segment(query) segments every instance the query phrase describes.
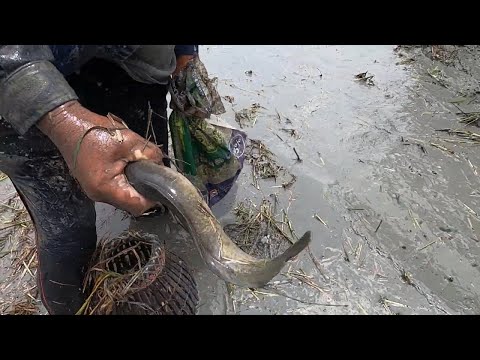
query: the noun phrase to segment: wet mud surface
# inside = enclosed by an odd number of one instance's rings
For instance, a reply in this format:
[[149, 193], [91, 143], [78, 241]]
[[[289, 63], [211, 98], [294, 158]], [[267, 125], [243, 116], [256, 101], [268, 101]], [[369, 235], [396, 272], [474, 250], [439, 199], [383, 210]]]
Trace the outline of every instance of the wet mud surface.
[[[228, 286], [205, 268], [189, 236], [166, 216], [130, 221], [119, 211], [99, 204], [99, 236], [112, 236], [129, 227], [153, 232], [166, 239], [172, 248], [194, 267], [201, 298], [200, 314], [477, 314], [480, 310], [479, 256], [480, 252], [479, 166], [480, 160], [476, 136], [466, 132], [480, 133], [475, 124], [475, 112], [479, 110], [479, 48], [472, 46], [414, 46], [203, 46], [201, 56], [211, 76], [218, 77], [218, 92], [223, 96], [227, 113], [221, 117], [233, 126], [241, 126], [251, 139], [260, 140], [272, 151], [278, 164], [296, 177], [296, 181], [286, 187], [270, 178], [254, 184], [248, 163], [232, 192], [213, 209], [224, 225], [235, 223], [234, 208], [244, 200], [257, 204], [276, 195], [278, 208], [286, 211], [296, 235], [311, 229], [313, 237], [310, 252], [305, 252], [292, 262], [264, 289], [242, 289]], [[7, 179], [2, 184], [2, 198], [12, 191]], [[7, 270], [0, 274], [0, 286], [5, 286]], [[472, 122], [469, 126], [459, 121], [462, 117]], [[437, 131], [443, 129], [459, 130], [455, 132]], [[11, 290], [3, 290], [2, 299]]]

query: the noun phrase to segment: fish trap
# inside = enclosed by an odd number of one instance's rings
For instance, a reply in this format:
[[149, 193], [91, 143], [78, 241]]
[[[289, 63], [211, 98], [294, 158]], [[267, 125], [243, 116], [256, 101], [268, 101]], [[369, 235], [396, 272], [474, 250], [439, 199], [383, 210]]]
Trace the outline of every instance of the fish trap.
[[77, 314], [100, 315], [195, 315], [198, 304], [199, 298], [196, 283], [186, 263], [178, 256], [166, 249], [164, 244], [155, 235], [138, 232], [127, 232], [116, 238], [101, 244], [93, 255], [92, 262], [86, 275], [84, 291], [89, 294], [84, 304]]

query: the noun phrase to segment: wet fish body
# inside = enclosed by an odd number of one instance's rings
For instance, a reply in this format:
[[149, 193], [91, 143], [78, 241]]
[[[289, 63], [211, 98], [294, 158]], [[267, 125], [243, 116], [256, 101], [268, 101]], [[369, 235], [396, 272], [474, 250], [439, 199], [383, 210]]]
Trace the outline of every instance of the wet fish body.
[[210, 269], [218, 276], [226, 281], [239, 286], [255, 288], [264, 286], [279, 273], [288, 261], [300, 253], [311, 242], [311, 232], [307, 231], [301, 238], [283, 253], [274, 259], [258, 259], [244, 252], [225, 234], [222, 227], [200, 194], [187, 178], [175, 170], [146, 161], [140, 161], [129, 164], [126, 169], [126, 174], [129, 181], [136, 190], [144, 196], [150, 199], [168, 207], [191, 235], [202, 257]]

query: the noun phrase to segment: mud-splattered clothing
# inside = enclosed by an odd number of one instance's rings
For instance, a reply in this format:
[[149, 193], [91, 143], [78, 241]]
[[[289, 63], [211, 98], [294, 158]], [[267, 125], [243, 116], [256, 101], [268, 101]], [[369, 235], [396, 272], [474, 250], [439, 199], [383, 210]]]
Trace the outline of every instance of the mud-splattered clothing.
[[197, 46], [172, 46], [109, 45], [101, 46], [65, 45], [0, 45], [0, 116], [0, 170], [9, 176], [29, 212], [36, 230], [37, 253], [39, 262], [38, 281], [41, 298], [50, 314], [75, 314], [85, 299], [82, 289], [84, 273], [96, 245], [96, 214], [94, 204], [84, 193], [70, 174], [67, 165], [53, 143], [34, 126], [44, 114], [69, 100], [77, 99], [89, 110], [104, 115], [110, 112], [122, 118], [132, 130], [141, 135], [145, 134], [147, 126], [147, 112], [149, 103], [153, 111], [152, 123], [158, 144], [163, 145], [163, 153], [168, 153], [167, 120], [167, 85], [169, 77], [176, 67], [176, 56], [198, 52]]

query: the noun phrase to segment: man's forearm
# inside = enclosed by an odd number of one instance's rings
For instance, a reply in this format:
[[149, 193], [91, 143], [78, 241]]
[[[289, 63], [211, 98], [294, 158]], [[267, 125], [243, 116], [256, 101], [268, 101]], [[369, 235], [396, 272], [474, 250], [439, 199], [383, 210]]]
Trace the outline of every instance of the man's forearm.
[[[18, 133], [22, 135], [38, 122], [40, 118], [54, 109], [72, 100], [78, 100], [77, 96], [66, 80], [64, 76], [53, 63], [55, 61], [53, 53], [48, 45], [0, 45], [0, 114]], [[114, 46], [105, 46], [104, 56], [120, 65], [136, 80], [147, 83], [167, 83], [171, 74], [185, 66], [191, 58], [198, 55], [198, 45], [186, 45], [164, 46], [155, 45], [145, 46], [135, 45], [125, 46], [118, 45]], [[119, 51], [125, 48], [125, 55]]]
[[47, 45], [0, 45], [0, 115], [20, 134], [24, 134], [46, 114], [50, 111], [71, 100], [76, 100], [77, 96], [64, 77], [52, 63], [53, 55]]

